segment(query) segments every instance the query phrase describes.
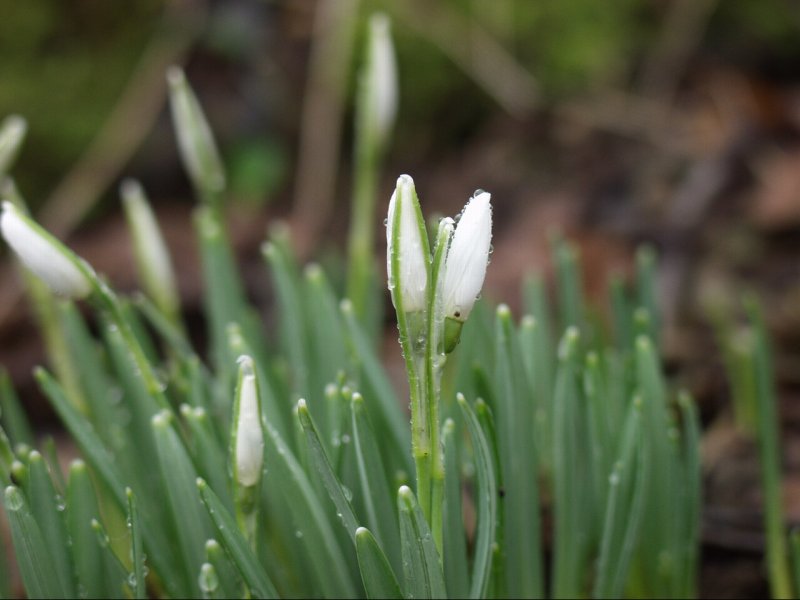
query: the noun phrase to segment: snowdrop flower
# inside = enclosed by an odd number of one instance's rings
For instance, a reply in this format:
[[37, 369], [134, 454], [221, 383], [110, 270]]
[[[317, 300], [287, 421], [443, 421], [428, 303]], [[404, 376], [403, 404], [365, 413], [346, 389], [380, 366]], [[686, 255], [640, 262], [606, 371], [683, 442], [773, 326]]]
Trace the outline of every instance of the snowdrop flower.
[[256, 377], [254, 371], [253, 361], [251, 357], [244, 355], [239, 357], [239, 382], [237, 388], [234, 409], [235, 471], [235, 479], [238, 484], [245, 487], [252, 487], [259, 482], [262, 470], [264, 449], [264, 442]]
[[65, 297], [78, 299], [86, 297], [92, 291], [92, 280], [95, 276], [93, 269], [59, 241], [25, 215], [9, 201], [3, 201], [0, 217], [0, 230], [6, 241], [27, 268], [46, 283], [54, 292]]
[[225, 184], [225, 176], [220, 157], [209, 125], [197, 98], [188, 83], [183, 70], [178, 67], [171, 67], [166, 74], [169, 87], [169, 101], [181, 157], [192, 182], [197, 190], [214, 193], [221, 191]]
[[398, 105], [398, 94], [397, 71], [393, 45], [390, 32], [390, 22], [387, 16], [382, 14], [376, 14], [371, 17], [369, 24], [370, 28], [369, 55], [366, 76], [368, 114], [377, 137], [379, 146], [383, 146], [394, 123]]
[[425, 311], [426, 306], [426, 295], [430, 257], [427, 235], [413, 181], [409, 175], [401, 175], [397, 181], [397, 187], [390, 200], [387, 224], [387, 270], [389, 277], [389, 287], [395, 307], [405, 313]]
[[470, 200], [463, 211], [456, 227], [448, 253], [444, 271], [443, 296], [445, 316], [463, 324], [469, 315], [482, 288], [489, 259], [491, 236], [492, 217], [489, 193], [480, 191]]
[[133, 239], [135, 256], [138, 268], [146, 290], [165, 314], [172, 316], [177, 315], [179, 308], [179, 299], [175, 284], [175, 278], [168, 250], [152, 209], [145, 196], [144, 190], [138, 181], [129, 179], [122, 182], [120, 190], [124, 207]]

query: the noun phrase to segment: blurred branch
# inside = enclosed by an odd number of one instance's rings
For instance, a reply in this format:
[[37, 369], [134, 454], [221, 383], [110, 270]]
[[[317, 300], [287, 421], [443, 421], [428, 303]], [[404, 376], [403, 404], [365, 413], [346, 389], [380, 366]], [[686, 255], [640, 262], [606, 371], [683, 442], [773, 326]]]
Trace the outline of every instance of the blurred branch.
[[166, 88], [165, 73], [168, 66], [181, 61], [196, 36], [205, 13], [205, 3], [182, 0], [168, 3], [161, 27], [153, 36], [120, 98], [100, 132], [75, 165], [51, 194], [40, 211], [39, 220], [43, 226], [59, 236], [68, 235], [94, 205], [117, 176], [150, 131], [163, 106]]
[[408, 26], [435, 45], [479, 85], [506, 111], [514, 117], [521, 117], [535, 109], [539, 99], [537, 82], [531, 73], [521, 64], [475, 19], [469, 19], [443, 3], [429, 3], [418, 0], [392, 3], [391, 10]]
[[307, 254], [322, 227], [328, 219], [335, 194], [347, 77], [353, 49], [358, 0], [318, 0], [315, 18], [310, 60], [302, 110], [294, 206], [291, 220], [293, 224], [293, 241], [300, 256]]

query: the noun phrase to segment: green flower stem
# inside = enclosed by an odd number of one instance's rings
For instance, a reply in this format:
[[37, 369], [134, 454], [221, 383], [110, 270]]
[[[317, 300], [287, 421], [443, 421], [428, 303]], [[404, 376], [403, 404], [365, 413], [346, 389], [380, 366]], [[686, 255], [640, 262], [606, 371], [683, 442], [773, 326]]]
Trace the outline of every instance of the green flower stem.
[[374, 332], [377, 319], [374, 313], [376, 308], [372, 295], [374, 266], [374, 226], [377, 179], [381, 152], [377, 144], [376, 135], [371, 131], [366, 118], [361, 118], [359, 125], [356, 129], [356, 139], [354, 177], [353, 207], [348, 244], [348, 264], [347, 295], [353, 303], [355, 313], [359, 320], [364, 323], [370, 333]]
[[425, 515], [428, 519], [435, 544], [441, 558], [443, 551], [443, 508], [444, 486], [444, 459], [440, 438], [439, 415], [442, 371], [446, 361], [444, 331], [444, 311], [441, 305], [442, 299], [439, 282], [453, 228], [452, 221], [445, 219], [439, 225], [431, 272], [430, 285], [428, 291], [427, 332], [427, 343], [425, 349], [425, 403], [428, 416], [431, 456], [431, 482], [430, 513]]
[[235, 506], [236, 519], [239, 529], [253, 551], [256, 552], [256, 540], [258, 516], [258, 510], [259, 486], [244, 486], [236, 485], [234, 502]]
[[749, 318], [755, 329], [755, 337], [752, 357], [756, 371], [757, 399], [755, 403], [757, 408], [758, 440], [762, 474], [762, 484], [765, 508], [764, 512], [766, 536], [766, 554], [772, 598], [793, 598], [787, 543], [781, 499], [781, 473], [780, 442], [777, 410], [778, 404], [775, 388], [771, 351], [761, 309], [755, 298], [749, 296], [745, 301], [745, 307]]

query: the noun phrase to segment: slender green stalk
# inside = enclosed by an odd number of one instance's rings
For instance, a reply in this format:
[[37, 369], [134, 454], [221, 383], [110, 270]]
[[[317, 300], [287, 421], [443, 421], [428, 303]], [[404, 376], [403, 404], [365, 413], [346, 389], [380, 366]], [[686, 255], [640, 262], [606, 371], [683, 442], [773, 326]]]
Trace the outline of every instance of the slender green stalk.
[[352, 301], [356, 315], [365, 325], [368, 332], [375, 334], [379, 324], [379, 304], [377, 300], [374, 258], [374, 237], [375, 207], [380, 166], [396, 110], [396, 77], [388, 21], [384, 15], [374, 15], [370, 21], [365, 63], [361, 71], [356, 110], [353, 208], [348, 246], [348, 268], [347, 295]]
[[765, 524], [767, 539], [767, 557], [770, 585], [773, 598], [792, 598], [792, 591], [788, 552], [781, 499], [780, 443], [778, 426], [777, 401], [775, 390], [771, 353], [761, 310], [754, 298], [747, 298], [746, 305], [749, 318], [755, 329], [755, 337], [752, 357], [755, 363], [757, 384], [758, 438], [765, 508]]
[[439, 436], [440, 429], [439, 422], [442, 371], [446, 360], [444, 334], [444, 316], [441, 289], [441, 275], [453, 229], [450, 219], [443, 219], [439, 226], [431, 271], [431, 284], [428, 291], [428, 303], [427, 344], [425, 348], [425, 366], [426, 370], [425, 383], [425, 402], [429, 418], [429, 426], [431, 457], [431, 495], [429, 521], [437, 550], [441, 557], [443, 550], [443, 513], [444, 479], [445, 473], [442, 446]]

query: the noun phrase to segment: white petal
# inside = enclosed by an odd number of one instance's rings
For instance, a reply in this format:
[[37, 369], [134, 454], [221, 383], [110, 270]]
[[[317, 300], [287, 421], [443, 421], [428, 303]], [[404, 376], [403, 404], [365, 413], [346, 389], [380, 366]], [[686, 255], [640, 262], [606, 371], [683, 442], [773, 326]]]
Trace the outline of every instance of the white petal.
[[492, 219], [489, 193], [481, 192], [468, 202], [458, 222], [448, 254], [445, 270], [443, 291], [446, 315], [464, 321], [471, 311], [483, 285], [490, 252]]
[[250, 357], [242, 356], [239, 360], [242, 378], [238, 401], [239, 405], [238, 413], [235, 454], [236, 458], [236, 473], [238, 483], [244, 486], [253, 486], [260, 480], [263, 462], [264, 445], [263, 432], [260, 419], [260, 413], [256, 379]]
[[[54, 239], [50, 239], [15, 207], [6, 200], [2, 205], [2, 215], [0, 215], [0, 229], [4, 238], [27, 268], [40, 278], [56, 293], [71, 298], [82, 298], [88, 295], [91, 289], [91, 283], [86, 274], [76, 264], [80, 259]], [[91, 269], [84, 263], [84, 268]]]

